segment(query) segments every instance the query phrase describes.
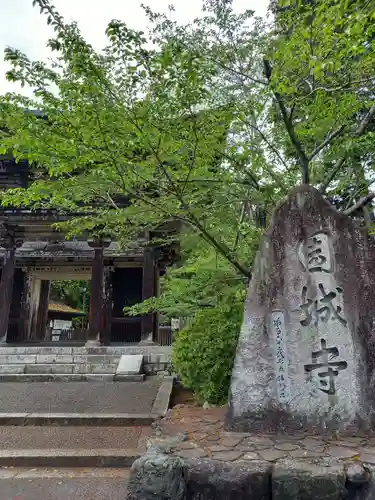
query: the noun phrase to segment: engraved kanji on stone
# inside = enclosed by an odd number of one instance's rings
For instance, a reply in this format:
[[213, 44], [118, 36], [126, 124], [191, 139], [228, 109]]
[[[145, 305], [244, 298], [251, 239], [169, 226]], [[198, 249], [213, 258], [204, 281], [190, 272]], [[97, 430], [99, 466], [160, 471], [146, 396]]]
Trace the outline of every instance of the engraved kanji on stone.
[[[339, 375], [339, 371], [343, 370], [347, 368], [347, 361], [331, 361], [340, 355], [337, 347], [333, 347], [327, 348], [325, 339], [321, 339], [321, 350], [312, 353], [312, 363], [304, 366], [306, 372], [311, 372], [322, 369], [323, 371], [318, 372], [318, 376], [320, 380], [320, 390], [329, 395], [333, 395], [336, 393], [335, 378]], [[317, 361], [321, 358], [321, 362]]]
[[305, 251], [300, 250], [300, 260], [304, 267], [310, 272], [323, 272], [328, 273], [332, 272], [332, 265], [329, 238], [327, 234], [321, 232], [311, 236], [307, 240], [305, 246]]
[[342, 314], [342, 306], [333, 304], [333, 300], [339, 295], [343, 294], [343, 289], [340, 287], [336, 287], [335, 291], [326, 292], [322, 283], [319, 283], [318, 287], [322, 297], [318, 301], [318, 299], [313, 300], [307, 297], [307, 288], [305, 285], [302, 289], [302, 303], [300, 307], [305, 314], [305, 318], [300, 321], [302, 326], [308, 326], [311, 324], [318, 326], [319, 321], [326, 323], [330, 319], [339, 321], [343, 326], [347, 326], [347, 321]]

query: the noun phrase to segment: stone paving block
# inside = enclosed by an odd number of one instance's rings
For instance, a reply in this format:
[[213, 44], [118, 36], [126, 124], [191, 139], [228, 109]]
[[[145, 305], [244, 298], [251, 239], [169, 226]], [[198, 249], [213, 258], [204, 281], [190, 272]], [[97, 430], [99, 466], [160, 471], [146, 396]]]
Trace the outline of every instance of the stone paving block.
[[4, 365], [0, 365], [0, 373], [3, 374], [20, 374], [24, 373], [25, 367], [25, 365], [23, 364], [6, 364]]
[[248, 434], [247, 435], [248, 437], [242, 440], [241, 445], [250, 447], [255, 445], [255, 446], [259, 445], [263, 447], [272, 446], [274, 445], [274, 441], [271, 438], [262, 436], [252, 436]]
[[361, 454], [360, 456], [363, 463], [368, 464], [375, 466], [375, 453], [369, 453], [364, 450]]
[[184, 478], [186, 483], [187, 497], [190, 500], [266, 500], [270, 499], [270, 486], [271, 468], [269, 464], [261, 461], [249, 462], [245, 465], [238, 463], [234, 464], [204, 459], [193, 459], [186, 462], [184, 468]]
[[324, 452], [322, 451], [303, 449], [298, 449], [289, 452], [288, 455], [293, 458], [320, 458], [320, 457], [324, 456]]
[[259, 455], [257, 453], [253, 452], [249, 452], [242, 455], [241, 460], [259, 460]]
[[36, 374], [69, 374], [73, 373], [74, 364], [52, 364], [54, 363], [49, 364], [35, 363], [37, 364], [27, 365], [26, 364], [25, 373]]
[[180, 457], [185, 458], [200, 458], [207, 457], [208, 455], [207, 451], [201, 448], [193, 448], [191, 449], [183, 449], [179, 450], [176, 454]]
[[74, 349], [76, 349], [75, 347], [63, 346], [56, 346], [46, 347], [42, 346], [38, 347], [36, 345], [35, 349], [37, 354], [42, 355], [40, 354], [51, 355], [71, 355]]
[[33, 353], [30, 351], [25, 347], [18, 347], [9, 346], [5, 347], [0, 347], [0, 355], [24, 355], [28, 352], [29, 353]]
[[108, 374], [93, 373], [89, 374], [84, 374], [82, 375], [82, 379], [86, 381], [100, 381], [113, 382], [114, 380], [114, 374]]
[[346, 476], [342, 465], [331, 463], [330, 466], [324, 467], [296, 459], [285, 459], [280, 461], [273, 467], [272, 478], [272, 500], [322, 500], [340, 500], [345, 497], [345, 488]]
[[72, 364], [73, 362], [73, 356], [71, 355], [46, 354], [45, 354], [38, 354], [36, 358], [36, 363], [46, 364], [55, 363], [57, 364], [62, 363], [67, 363]]
[[86, 364], [82, 363], [77, 363], [72, 365], [73, 367], [73, 369], [72, 373], [77, 374], [83, 374], [87, 372], [87, 368]]
[[[213, 453], [216, 452], [221, 452], [228, 451], [228, 448], [224, 446], [220, 445], [213, 445], [208, 447], [209, 451]], [[188, 443], [189, 445], [189, 442]]]
[[322, 449], [322, 448], [325, 444], [322, 440], [314, 439], [315, 438], [308, 437], [301, 441], [301, 443], [304, 447], [305, 446], [310, 449]]
[[344, 459], [353, 457], [358, 455], [358, 450], [354, 449], [355, 448], [350, 448], [339, 446], [330, 446], [332, 447], [327, 447], [325, 451], [327, 455], [338, 459]]
[[261, 458], [261, 459], [272, 462], [287, 456], [287, 452], [279, 450], [277, 450], [273, 448], [268, 448], [270, 449], [259, 450], [258, 453]]
[[86, 373], [99, 374], [115, 374], [117, 365], [115, 364], [111, 364], [105, 363], [107, 364], [102, 363], [104, 364], [93, 364], [89, 365], [89, 364], [85, 365], [86, 369]]
[[213, 452], [212, 455], [212, 459], [214, 460], [218, 460], [228, 462], [232, 462], [241, 458], [243, 454], [242, 452], [226, 450], [226, 451]]
[[113, 380], [117, 382], [143, 382], [145, 379], [145, 374], [122, 375], [118, 375], [114, 374], [113, 376]]
[[300, 448], [300, 446], [296, 443], [280, 442], [282, 443], [276, 443], [275, 445], [275, 449], [283, 451], [291, 451], [296, 450]]
[[230, 448], [234, 447], [242, 443], [242, 438], [233, 436], [234, 437], [228, 437], [224, 438], [219, 441], [219, 444], [224, 446]]
[[89, 356], [82, 354], [73, 354], [73, 364], [84, 364], [88, 362]]
[[24, 364], [29, 363], [29, 364], [37, 362], [36, 361], [36, 355], [27, 354], [23, 355], [7, 355], [4, 354], [0, 355], [0, 364]]

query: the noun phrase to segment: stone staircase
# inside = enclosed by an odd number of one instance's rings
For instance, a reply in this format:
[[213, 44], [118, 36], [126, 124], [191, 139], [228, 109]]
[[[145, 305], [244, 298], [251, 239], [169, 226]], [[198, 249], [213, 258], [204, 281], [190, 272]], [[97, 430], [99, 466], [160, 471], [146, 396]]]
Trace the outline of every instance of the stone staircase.
[[[170, 360], [170, 347], [133, 345], [135, 346], [112, 346], [95, 348], [55, 346], [50, 347], [34, 346], [16, 347], [12, 346], [0, 347], [0, 382], [11, 382], [18, 381], [22, 382], [33, 381], [37, 382], [52, 381], [111, 381], [116, 380], [116, 371], [122, 355], [143, 355], [143, 373], [148, 375], [161, 373], [166, 375]], [[134, 381], [143, 379], [135, 377]], [[128, 377], [126, 381], [132, 379]]]

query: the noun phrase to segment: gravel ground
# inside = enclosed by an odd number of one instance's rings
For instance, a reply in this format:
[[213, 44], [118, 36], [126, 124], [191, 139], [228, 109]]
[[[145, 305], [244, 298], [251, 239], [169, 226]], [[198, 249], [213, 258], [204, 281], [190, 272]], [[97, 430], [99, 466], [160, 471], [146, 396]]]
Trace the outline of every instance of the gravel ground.
[[133, 449], [137, 448], [139, 438], [141, 434], [142, 428], [138, 427], [73, 427], [47, 426], [43, 427], [33, 426], [21, 427], [23, 426], [0, 426], [0, 449], [56, 449], [60, 448], [65, 449], [103, 449], [107, 448], [118, 449]]
[[4, 382], [0, 383], [0, 411], [4, 413], [19, 412], [56, 413], [148, 413], [151, 409], [161, 382], [160, 378], [154, 377], [141, 382], [45, 382], [17, 383]]

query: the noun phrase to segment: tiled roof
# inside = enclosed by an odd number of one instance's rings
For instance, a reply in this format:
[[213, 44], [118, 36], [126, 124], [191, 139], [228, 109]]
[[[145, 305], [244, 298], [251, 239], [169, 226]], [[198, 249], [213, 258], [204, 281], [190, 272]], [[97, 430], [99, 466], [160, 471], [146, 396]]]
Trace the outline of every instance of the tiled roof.
[[59, 303], [49, 303], [48, 307], [48, 311], [51, 312], [57, 312], [69, 314], [74, 314], [82, 315], [86, 314], [81, 310], [75, 309], [65, 304]]

